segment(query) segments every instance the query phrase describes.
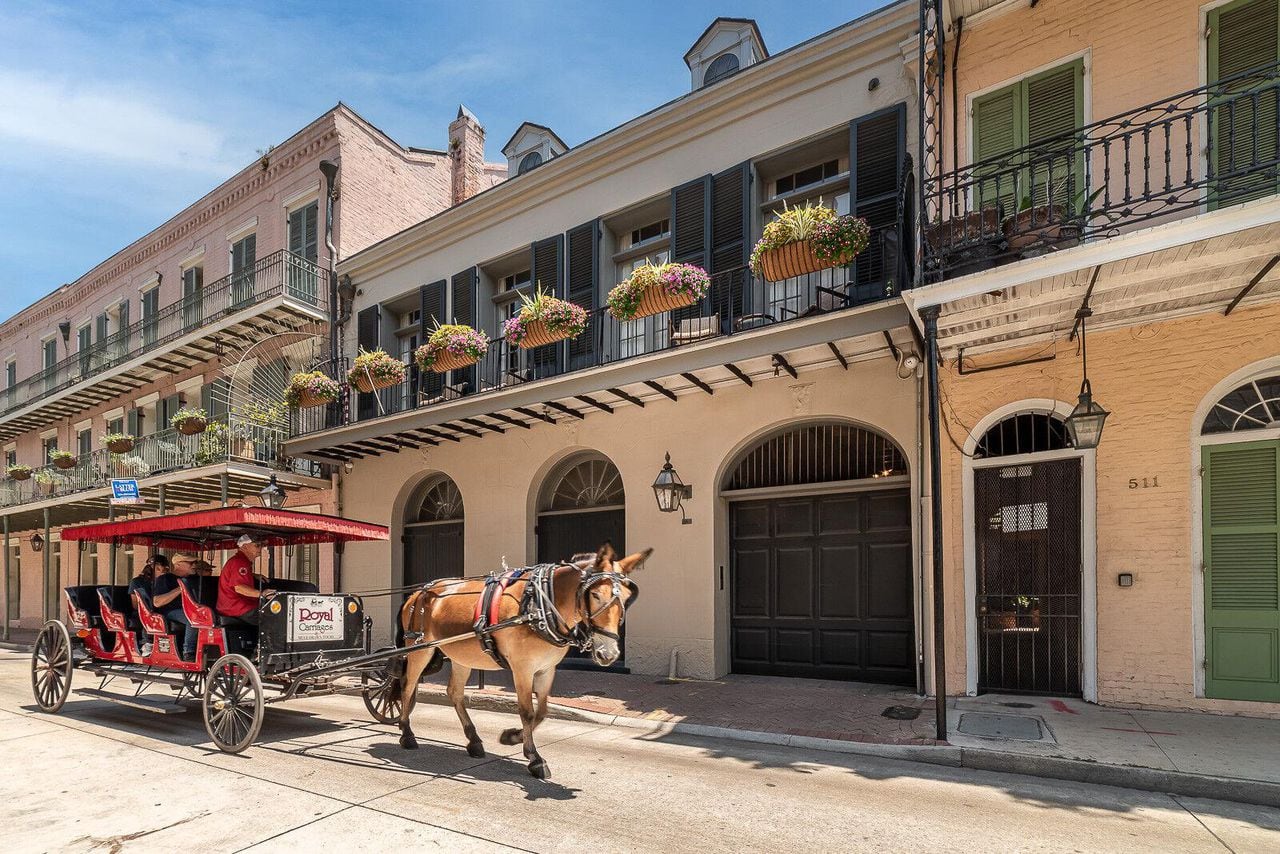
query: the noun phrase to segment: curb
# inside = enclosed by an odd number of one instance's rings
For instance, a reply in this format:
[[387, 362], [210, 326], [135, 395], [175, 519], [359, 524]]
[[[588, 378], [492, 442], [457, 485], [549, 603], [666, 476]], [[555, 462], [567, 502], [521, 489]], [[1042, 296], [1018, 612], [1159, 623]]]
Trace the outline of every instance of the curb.
[[4, 641], [0, 641], [0, 649], [25, 653], [30, 653], [32, 650], [32, 645], [16, 642]]
[[[896, 760], [990, 772], [1011, 773], [1029, 776], [1274, 807], [1280, 807], [1280, 783], [1063, 758], [1032, 755], [951, 745], [906, 745], [851, 741], [678, 722], [660, 721], [589, 711], [550, 702], [548, 712], [549, 717], [620, 727], [656, 734], [676, 734]], [[468, 698], [471, 707], [491, 711], [515, 712], [515, 702], [504, 697], [472, 693]], [[443, 694], [420, 691], [418, 699], [440, 705], [452, 705]]]

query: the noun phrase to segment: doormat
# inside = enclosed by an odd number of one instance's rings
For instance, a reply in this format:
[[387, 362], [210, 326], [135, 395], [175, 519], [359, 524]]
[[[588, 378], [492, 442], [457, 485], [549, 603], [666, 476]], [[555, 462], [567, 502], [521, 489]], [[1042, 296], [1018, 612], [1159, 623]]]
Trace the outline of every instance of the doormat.
[[906, 721], [918, 719], [920, 713], [920, 709], [916, 707], [902, 706], [890, 706], [883, 711], [881, 715], [889, 719]]

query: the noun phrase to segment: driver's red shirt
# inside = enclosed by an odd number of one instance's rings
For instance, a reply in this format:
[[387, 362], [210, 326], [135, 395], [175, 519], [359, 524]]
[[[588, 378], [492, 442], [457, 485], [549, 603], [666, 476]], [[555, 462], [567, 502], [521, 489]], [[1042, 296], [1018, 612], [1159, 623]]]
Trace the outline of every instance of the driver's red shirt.
[[243, 553], [237, 551], [224, 565], [218, 579], [218, 593], [216, 607], [217, 613], [231, 617], [237, 617], [255, 610], [259, 604], [259, 599], [246, 596], [235, 590], [235, 585], [255, 587], [255, 577], [253, 571], [253, 565]]

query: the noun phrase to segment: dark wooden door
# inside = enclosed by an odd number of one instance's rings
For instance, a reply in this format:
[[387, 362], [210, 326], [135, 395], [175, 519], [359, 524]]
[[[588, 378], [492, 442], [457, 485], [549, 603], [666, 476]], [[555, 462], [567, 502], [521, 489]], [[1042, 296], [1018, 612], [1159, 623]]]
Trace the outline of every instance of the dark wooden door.
[[910, 501], [906, 488], [813, 497], [792, 497], [733, 503], [731, 511], [731, 661], [734, 672], [907, 684], [915, 684]]
[[1080, 505], [1081, 467], [1078, 458], [1057, 461], [983, 468], [974, 472], [977, 614], [980, 691], [1042, 693], [1060, 695], [1081, 695], [1082, 578]]
[[[579, 552], [595, 552], [605, 541], [610, 542], [619, 554], [625, 554], [625, 511], [620, 509], [585, 512], [545, 514], [537, 518], [538, 563], [552, 563], [569, 558]], [[571, 650], [560, 666], [578, 669], [601, 669], [590, 660], [590, 655]], [[620, 649], [623, 655], [608, 670], [625, 671], [625, 622], [621, 634]]]
[[464, 522], [459, 521], [406, 527], [404, 539], [404, 585], [422, 584], [439, 578], [460, 577], [464, 574], [463, 547]]

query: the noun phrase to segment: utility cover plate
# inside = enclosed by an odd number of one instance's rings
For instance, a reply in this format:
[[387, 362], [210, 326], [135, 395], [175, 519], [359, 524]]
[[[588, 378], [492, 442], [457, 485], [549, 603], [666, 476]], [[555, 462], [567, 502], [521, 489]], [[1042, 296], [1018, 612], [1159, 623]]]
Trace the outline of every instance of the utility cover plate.
[[988, 738], [1002, 738], [1033, 741], [1045, 740], [1045, 729], [1041, 720], [1032, 716], [970, 712], [961, 714], [958, 729], [959, 733]]

